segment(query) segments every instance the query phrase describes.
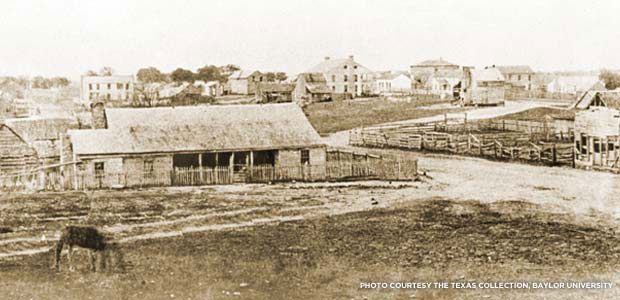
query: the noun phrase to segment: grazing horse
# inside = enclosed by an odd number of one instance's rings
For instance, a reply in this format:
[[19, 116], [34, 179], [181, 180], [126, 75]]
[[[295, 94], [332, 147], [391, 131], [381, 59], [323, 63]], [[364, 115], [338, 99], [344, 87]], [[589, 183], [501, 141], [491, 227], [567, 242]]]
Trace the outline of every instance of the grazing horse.
[[55, 255], [56, 268], [60, 270], [60, 262], [62, 249], [65, 244], [68, 246], [68, 257], [70, 268], [72, 270], [71, 261], [72, 250], [74, 246], [80, 247], [89, 250], [90, 256], [90, 268], [96, 271], [95, 265], [95, 253], [102, 258], [101, 261], [104, 268], [107, 257], [107, 251], [117, 251], [117, 265], [122, 268], [122, 256], [118, 249], [117, 244], [109, 241], [110, 239], [101, 234], [95, 227], [87, 226], [80, 226], [68, 225], [63, 230], [60, 238], [56, 246]]

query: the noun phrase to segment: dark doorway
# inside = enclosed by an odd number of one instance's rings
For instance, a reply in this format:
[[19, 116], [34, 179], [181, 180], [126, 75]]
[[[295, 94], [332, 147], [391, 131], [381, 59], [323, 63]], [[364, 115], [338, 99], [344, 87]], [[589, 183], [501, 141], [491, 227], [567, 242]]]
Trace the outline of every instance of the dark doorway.
[[217, 166], [225, 167], [229, 167], [230, 165], [230, 158], [232, 154], [231, 152], [223, 152], [218, 154]]
[[248, 162], [249, 156], [249, 152], [236, 152], [234, 156], [234, 171], [238, 171], [246, 169]]
[[253, 152], [253, 165], [257, 166], [262, 165], [269, 165], [274, 166], [275, 164], [275, 160], [276, 150], [268, 150], [266, 151], [257, 151]]
[[199, 167], [199, 163], [198, 154], [175, 154], [173, 157], [173, 167], [176, 168], [197, 168]]

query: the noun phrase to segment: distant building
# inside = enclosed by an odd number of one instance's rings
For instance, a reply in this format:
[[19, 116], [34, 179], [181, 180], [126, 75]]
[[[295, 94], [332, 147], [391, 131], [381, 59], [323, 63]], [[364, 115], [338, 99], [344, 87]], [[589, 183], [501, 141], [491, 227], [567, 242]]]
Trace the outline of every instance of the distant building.
[[257, 83], [267, 81], [266, 76], [262, 73], [258, 71], [250, 71], [238, 70], [229, 76], [228, 80], [229, 94], [246, 95], [250, 95], [255, 93], [255, 88]]
[[309, 70], [308, 73], [317, 73], [321, 74], [325, 77], [327, 85], [333, 94], [349, 94], [353, 98], [371, 92], [371, 87], [373, 80], [372, 76], [373, 72], [355, 61], [352, 55], [345, 59], [332, 59], [329, 57], [325, 57], [324, 61]]
[[328, 86], [324, 75], [320, 73], [303, 73], [298, 75], [293, 92], [293, 101], [302, 106], [312, 103], [332, 100], [332, 91], [333, 89]]
[[386, 72], [375, 75], [375, 79], [374, 88], [373, 90], [375, 94], [398, 93], [407, 93], [411, 92], [411, 80], [408, 75], [402, 73], [396, 72]]
[[464, 78], [462, 83], [463, 93], [463, 101], [465, 105], [472, 105], [476, 106], [481, 105], [495, 105], [504, 104], [505, 100], [505, 79], [499, 70], [494, 67], [485, 67], [484, 69], [478, 70], [468, 67], [464, 67]]
[[438, 95], [442, 98], [454, 95], [454, 91], [462, 80], [463, 76], [463, 72], [459, 69], [451, 69], [449, 70], [443, 70], [435, 72], [427, 78], [423, 88], [431, 93], [431, 94]]
[[440, 58], [436, 60], [426, 60], [419, 63], [415, 65], [410, 65], [410, 74], [415, 75], [421, 73], [432, 73], [442, 71], [459, 70], [459, 65], [457, 65]]
[[134, 92], [134, 78], [130, 75], [115, 75], [111, 76], [82, 76], [80, 86], [80, 99], [82, 104], [86, 104], [98, 101], [109, 102], [118, 102], [129, 101], [132, 99]]
[[534, 79], [535, 72], [527, 65], [514, 65], [512, 66], [497, 66], [496, 68], [501, 72], [505, 79], [507, 83], [511, 85], [512, 87], [527, 90], [532, 90]]
[[600, 80], [598, 76], [581, 76], [559, 76], [546, 85], [546, 91], [551, 93], [570, 94], [579, 95], [589, 90], [604, 90], [604, 84]]
[[206, 82], [202, 81], [195, 81], [193, 86], [200, 87], [202, 90], [201, 96], [206, 96], [215, 97], [223, 95], [224, 91], [223, 86], [219, 81], [210, 81]]
[[256, 86], [256, 103], [271, 103], [292, 102], [292, 95], [295, 88], [295, 84], [289, 83], [281, 83], [270, 82], [266, 83], [258, 83]]

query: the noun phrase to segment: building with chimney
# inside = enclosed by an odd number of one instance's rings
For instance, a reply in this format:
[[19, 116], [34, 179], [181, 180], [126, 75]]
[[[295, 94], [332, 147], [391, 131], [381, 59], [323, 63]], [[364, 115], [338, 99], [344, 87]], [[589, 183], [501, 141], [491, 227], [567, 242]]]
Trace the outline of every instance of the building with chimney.
[[354, 98], [360, 96], [371, 93], [373, 80], [372, 71], [355, 61], [353, 54], [347, 58], [343, 59], [332, 59], [328, 56], [320, 63], [306, 72], [309, 73], [320, 73], [325, 77], [327, 85], [333, 94], [347, 94]]

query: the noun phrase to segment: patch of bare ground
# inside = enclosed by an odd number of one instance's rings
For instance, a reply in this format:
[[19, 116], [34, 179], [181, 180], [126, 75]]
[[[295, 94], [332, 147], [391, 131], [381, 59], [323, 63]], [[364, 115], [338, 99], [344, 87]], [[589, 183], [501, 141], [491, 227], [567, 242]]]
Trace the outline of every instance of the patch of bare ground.
[[485, 281], [537, 281], [592, 280], [617, 282], [614, 269], [620, 264], [620, 237], [606, 227], [575, 224], [572, 214], [547, 213], [540, 205], [519, 201], [502, 201], [490, 203], [428, 199], [399, 204], [397, 208], [379, 208], [344, 214], [266, 224], [184, 234], [165, 239], [143, 240], [122, 244], [128, 266], [125, 272], [90, 273], [86, 269], [86, 255], [77, 255], [78, 271], [56, 273], [49, 270], [49, 253], [0, 261], [0, 294], [16, 298], [105, 299], [109, 297], [128, 299], [395, 299], [405, 298], [426, 299], [579, 299], [587, 298], [608, 299], [618, 297], [618, 289], [604, 290], [498, 290], [484, 289], [368, 290], [359, 288], [360, 282]]

